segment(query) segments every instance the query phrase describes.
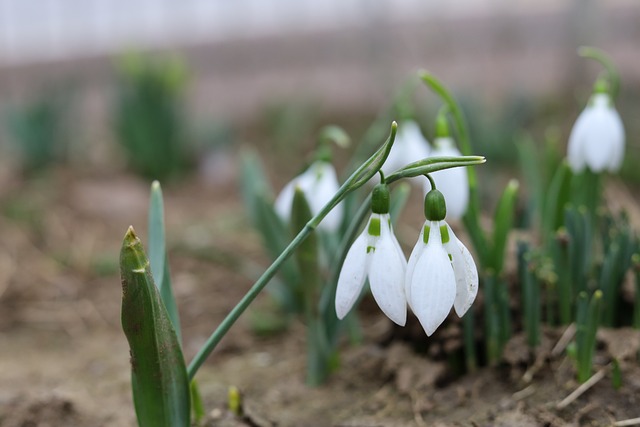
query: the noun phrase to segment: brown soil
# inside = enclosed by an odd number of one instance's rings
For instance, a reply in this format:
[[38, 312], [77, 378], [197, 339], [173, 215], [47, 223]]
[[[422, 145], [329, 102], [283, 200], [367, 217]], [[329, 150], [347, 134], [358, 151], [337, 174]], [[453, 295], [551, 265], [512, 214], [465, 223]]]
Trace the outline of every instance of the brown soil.
[[[613, 355], [621, 359], [624, 383], [619, 391], [613, 388], [610, 374], [562, 410], [555, 406], [577, 387], [573, 365], [563, 354], [550, 355], [562, 332], [548, 329], [539, 353], [530, 355], [520, 335], [509, 343], [502, 366], [481, 369], [466, 376], [455, 376], [445, 356], [457, 348], [458, 325], [453, 316], [433, 338], [427, 338], [414, 323], [405, 329], [396, 329], [374, 308], [363, 304], [364, 344], [355, 348], [345, 344], [340, 369], [322, 387], [310, 388], [304, 384], [305, 334], [302, 324], [293, 324], [289, 330], [276, 336], [261, 337], [252, 332], [251, 313], [239, 320], [197, 376], [208, 414], [206, 425], [291, 426], [521, 426], [610, 425], [615, 421], [640, 416], [640, 369], [637, 363], [638, 335], [635, 331], [601, 331], [596, 369], [605, 368]], [[130, 177], [99, 176], [58, 171], [30, 182], [3, 181], [0, 191], [0, 427], [132, 426], [136, 423], [129, 388], [128, 347], [119, 325], [120, 287], [116, 262], [121, 239], [128, 225], [133, 224], [145, 242], [148, 189], [146, 184]], [[235, 187], [214, 188], [191, 182], [165, 191], [172, 275], [182, 318], [186, 357], [190, 357], [251, 283], [257, 265], [267, 265], [257, 236], [251, 232], [242, 216], [242, 207]], [[245, 416], [237, 419], [226, 410], [228, 387], [237, 386], [243, 394]], [[418, 354], [411, 349], [433, 340], [426, 354]], [[262, 307], [269, 306], [266, 294], [257, 303]]]

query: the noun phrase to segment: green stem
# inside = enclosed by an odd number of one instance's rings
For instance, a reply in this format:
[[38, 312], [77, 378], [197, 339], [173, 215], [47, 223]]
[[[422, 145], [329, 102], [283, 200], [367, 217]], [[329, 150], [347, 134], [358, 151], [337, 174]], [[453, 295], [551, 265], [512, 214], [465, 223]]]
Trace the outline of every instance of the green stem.
[[[490, 262], [490, 255], [486, 238], [480, 224], [480, 219], [479, 198], [477, 188], [477, 177], [474, 168], [468, 168], [469, 200], [469, 204], [463, 220], [480, 260], [483, 269], [486, 269]], [[448, 106], [453, 118], [462, 153], [465, 155], [471, 155], [472, 151], [467, 124], [461, 109], [449, 91], [432, 75], [425, 71], [419, 71], [419, 76]]]
[[187, 370], [189, 379], [193, 379], [197, 371], [227, 332], [273, 277], [281, 266], [316, 228], [323, 218], [351, 192], [368, 182], [371, 177], [377, 173], [388, 156], [394, 141], [397, 128], [397, 124], [393, 122], [391, 126], [391, 131], [389, 137], [381, 147], [347, 179], [328, 203], [310, 220], [249, 290], [235, 307], [228, 314], [200, 349], [191, 362]]
[[600, 63], [607, 71], [607, 76], [609, 81], [611, 98], [614, 100], [618, 97], [620, 89], [620, 76], [613, 62], [603, 50], [597, 48], [586, 46], [578, 48], [578, 54], [582, 57], [592, 59]]
[[468, 372], [475, 372], [477, 368], [477, 359], [475, 341], [475, 336], [474, 319], [475, 315], [473, 307], [472, 305], [462, 319], [463, 323], [463, 332], [464, 348], [466, 367]]

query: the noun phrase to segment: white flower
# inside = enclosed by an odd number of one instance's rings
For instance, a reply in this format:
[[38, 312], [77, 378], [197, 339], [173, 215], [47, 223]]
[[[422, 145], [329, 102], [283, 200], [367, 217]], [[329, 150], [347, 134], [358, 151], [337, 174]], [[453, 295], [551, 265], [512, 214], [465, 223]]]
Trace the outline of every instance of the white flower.
[[478, 290], [478, 275], [474, 260], [465, 246], [458, 240], [446, 221], [431, 221], [427, 220], [410, 257], [407, 268], [405, 283], [405, 291], [409, 305], [418, 318], [428, 336], [432, 334], [445, 319], [453, 306], [458, 316], [462, 317], [474, 301]]
[[[325, 161], [318, 160], [313, 163], [305, 172], [295, 178], [284, 187], [276, 199], [275, 204], [275, 210], [280, 217], [287, 222], [290, 221], [293, 199], [296, 186], [302, 190], [309, 204], [312, 214], [315, 215], [326, 205], [337, 192], [339, 188], [336, 172], [332, 164]], [[339, 228], [343, 215], [343, 206], [340, 204], [333, 208], [321, 222], [319, 227], [328, 231], [335, 231]]]
[[368, 276], [372, 294], [382, 311], [394, 322], [401, 326], [405, 326], [407, 313], [404, 283], [407, 262], [398, 242], [393, 233], [389, 213], [379, 214], [373, 212], [366, 228], [349, 249], [339, 276], [336, 292], [335, 307], [338, 318], [342, 319], [351, 309], [358, 298], [363, 288], [365, 280]]
[[595, 93], [591, 98], [589, 104], [581, 113], [573, 126], [568, 143], [568, 161], [571, 168], [574, 172], [580, 172], [586, 167], [595, 172], [601, 172], [605, 170], [612, 172], [619, 170], [623, 159], [625, 141], [625, 134], [623, 125], [619, 115], [613, 106], [611, 98], [605, 93]]
[[[435, 182], [437, 187], [445, 197], [447, 204], [447, 217], [450, 219], [459, 219], [464, 215], [467, 209], [469, 198], [469, 189], [468, 184], [467, 171], [465, 167], [457, 167], [449, 169], [435, 172], [431, 174]], [[443, 157], [460, 156], [462, 155], [455, 145], [453, 139], [449, 137], [440, 137], [435, 139], [434, 144], [434, 148], [429, 157]], [[428, 180], [425, 180], [424, 189], [425, 194], [431, 190], [431, 186]]]
[[411, 121], [407, 121], [401, 123], [398, 129], [396, 138], [388, 157], [382, 167], [382, 171], [387, 175], [409, 164], [429, 156], [429, 143], [424, 137], [417, 123]]

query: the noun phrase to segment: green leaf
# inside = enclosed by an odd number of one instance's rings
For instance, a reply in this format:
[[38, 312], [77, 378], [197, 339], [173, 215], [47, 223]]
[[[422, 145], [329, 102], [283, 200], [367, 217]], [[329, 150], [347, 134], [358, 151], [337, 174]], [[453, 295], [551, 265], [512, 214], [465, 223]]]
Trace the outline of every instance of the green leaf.
[[[296, 289], [298, 296], [298, 303], [302, 306], [307, 317], [317, 317], [317, 294], [320, 283], [320, 274], [318, 266], [318, 244], [316, 232], [312, 232], [305, 241], [300, 244], [295, 252], [295, 257], [300, 274]], [[291, 214], [292, 230], [294, 235], [299, 233], [313, 217], [310, 207], [305, 197], [304, 193], [301, 189], [295, 188]]]
[[557, 231], [563, 223], [564, 217], [564, 209], [569, 200], [571, 193], [571, 183], [573, 175], [569, 166], [566, 162], [563, 162], [557, 170], [552, 179], [549, 188], [547, 189], [542, 222], [543, 232], [550, 233]]
[[260, 211], [258, 205], [261, 201], [256, 199], [268, 200], [273, 197], [273, 192], [269, 185], [261, 163], [254, 151], [243, 151], [241, 155], [241, 192], [246, 209], [251, 222], [255, 227], [259, 220]]
[[161, 187], [159, 181], [154, 181], [151, 186], [151, 194], [148, 218], [149, 228], [149, 259], [151, 272], [155, 282], [159, 289], [161, 298], [167, 310], [169, 316], [180, 341], [181, 335], [181, 331], [179, 318], [179, 314], [172, 288], [166, 250], [166, 246], [163, 197]]
[[131, 360], [133, 398], [139, 427], [188, 427], [190, 423], [190, 387], [184, 360], [178, 338], [164, 304], [154, 283], [149, 264], [140, 241], [131, 226], [124, 237], [120, 258], [122, 288], [122, 328], [129, 343]]
[[516, 180], [511, 180], [506, 187], [500, 199], [495, 213], [493, 238], [492, 265], [497, 276], [502, 270], [504, 264], [505, 252], [508, 236], [513, 226], [516, 200], [519, 185]]

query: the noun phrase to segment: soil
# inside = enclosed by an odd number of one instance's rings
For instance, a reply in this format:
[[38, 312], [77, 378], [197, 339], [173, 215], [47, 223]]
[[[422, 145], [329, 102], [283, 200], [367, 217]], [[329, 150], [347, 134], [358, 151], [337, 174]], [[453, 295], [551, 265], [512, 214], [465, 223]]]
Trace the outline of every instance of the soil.
[[[287, 331], [267, 337], [254, 333], [252, 312], [242, 317], [196, 376], [207, 409], [206, 426], [524, 426], [605, 425], [640, 416], [640, 369], [636, 358], [640, 340], [635, 330], [604, 330], [599, 334], [596, 371], [604, 369], [604, 378], [561, 410], [557, 405], [578, 387], [572, 362], [560, 351], [552, 352], [564, 330], [546, 329], [543, 343], [535, 354], [530, 353], [522, 336], [516, 334], [506, 348], [504, 363], [461, 376], [450, 363], [459, 346], [459, 322], [452, 316], [432, 338], [427, 338], [413, 319], [406, 329], [394, 328], [369, 300], [361, 308], [365, 342], [357, 347], [344, 343], [340, 368], [323, 387], [311, 388], [304, 384], [305, 334], [303, 325], [295, 322]], [[135, 426], [135, 417], [130, 392], [128, 346], [120, 328], [120, 289], [117, 261], [122, 236], [131, 223], [146, 242], [147, 184], [134, 177], [61, 170], [27, 181], [4, 178], [0, 186], [0, 427]], [[268, 265], [258, 237], [246, 223], [235, 182], [212, 187], [193, 179], [176, 187], [164, 187], [172, 278], [181, 315], [186, 358], [190, 359], [212, 330], [249, 287], [258, 267]], [[227, 394], [230, 386], [238, 387], [243, 397], [244, 417], [236, 417], [227, 410]], [[613, 355], [619, 358], [624, 380], [618, 391], [612, 387], [610, 361]], [[266, 293], [257, 300], [257, 307], [270, 307]], [[414, 242], [403, 241], [406, 249]]]

